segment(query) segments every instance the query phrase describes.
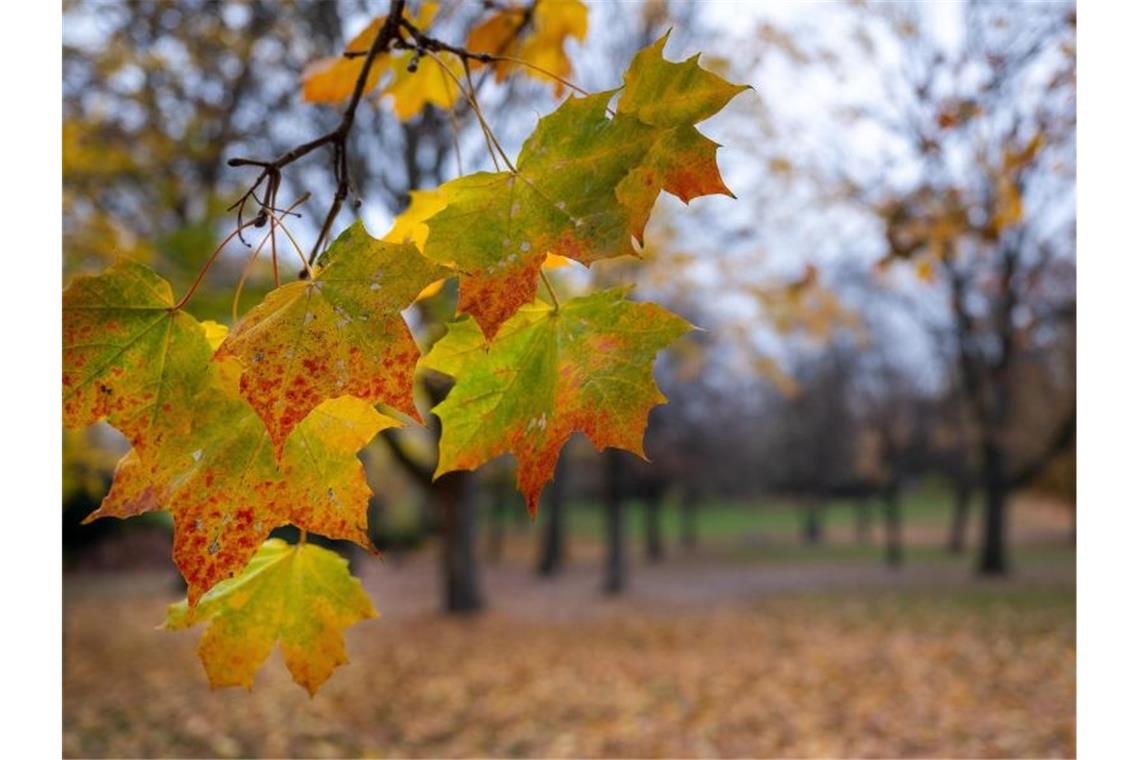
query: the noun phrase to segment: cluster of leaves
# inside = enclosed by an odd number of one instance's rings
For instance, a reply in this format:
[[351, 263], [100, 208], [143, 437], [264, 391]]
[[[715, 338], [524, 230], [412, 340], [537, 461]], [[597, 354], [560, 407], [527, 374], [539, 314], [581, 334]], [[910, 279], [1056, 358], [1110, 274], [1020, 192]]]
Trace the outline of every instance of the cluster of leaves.
[[[473, 56], [450, 50], [433, 51], [425, 60], [417, 50], [381, 55], [370, 69], [364, 85], [366, 93], [378, 89], [380, 97], [390, 98], [394, 112], [404, 121], [413, 117], [429, 104], [445, 109], [453, 108], [461, 99], [463, 78], [473, 69], [488, 65], [493, 66], [497, 81], [503, 81], [516, 70], [551, 84], [559, 96], [563, 93], [565, 79], [573, 73], [564, 45], [569, 38], [584, 39], [587, 32], [588, 8], [579, 0], [559, 0], [526, 6], [504, 6], [470, 31], [465, 49]], [[337, 104], [351, 96], [365, 64], [365, 56], [384, 26], [388, 16], [377, 17], [346, 45], [342, 55], [329, 57], [315, 63], [305, 72], [301, 94], [307, 102]], [[436, 3], [424, 3], [411, 24], [420, 30], [429, 27], [439, 11]]]
[[[1045, 134], [1038, 131], [1022, 142], [1012, 137], [1002, 148], [999, 161], [981, 165], [986, 182], [986, 191], [975, 199], [955, 186], [944, 190], [924, 184], [908, 195], [885, 200], [877, 210], [885, 225], [889, 251], [879, 265], [885, 267], [898, 260], [913, 261], [918, 279], [929, 283], [935, 280], [938, 265], [954, 258], [963, 240], [972, 239], [991, 246], [1002, 238], [1003, 233], [1022, 224], [1024, 220], [1022, 189], [1027, 171], [1032, 168], [1046, 144]], [[972, 114], [953, 121], [939, 120], [945, 130], [957, 126], [972, 118]]]
[[[63, 422], [74, 429], [105, 419], [128, 438], [133, 448], [118, 464], [110, 493], [93, 516], [127, 517], [162, 508], [175, 517], [174, 560], [189, 586], [186, 604], [171, 611], [169, 626], [213, 620], [199, 650], [213, 685], [247, 684], [278, 639], [294, 678], [313, 693], [344, 658], [340, 629], [374, 613], [344, 564], [324, 549], [266, 541], [273, 529], [286, 524], [372, 549], [366, 530], [369, 489], [356, 453], [381, 430], [421, 418], [412, 400], [417, 366], [443, 372], [456, 380], [450, 395], [434, 409], [443, 426], [437, 474], [476, 467], [508, 451], [519, 461], [518, 482], [532, 515], [565, 441], [580, 430], [599, 448], [614, 446], [640, 454], [648, 412], [665, 400], [652, 379], [653, 357], [691, 327], [658, 305], [629, 301], [625, 289], [613, 289], [559, 303], [552, 288], [549, 304], [536, 294], [542, 266], [549, 254], [589, 263], [636, 252], [656, 197], [663, 189], [683, 199], [728, 191], [720, 179], [713, 142], [694, 129], [742, 90], [690, 61], [666, 62], [663, 39], [636, 55], [619, 90], [571, 98], [542, 120], [507, 171], [467, 175], [420, 195], [383, 241], [373, 238], [359, 222], [342, 232], [299, 281], [280, 285], [232, 327], [199, 322], [183, 308], [192, 292], [176, 302], [169, 284], [142, 264], [123, 259], [101, 274], [76, 278], [63, 293]], [[401, 313], [447, 277], [460, 278], [459, 317], [425, 357]], [[331, 62], [305, 80], [309, 99], [342, 97], [341, 82], [367, 73], [351, 55]], [[564, 13], [572, 2], [535, 16], [531, 39], [558, 40], [585, 30]], [[429, 95], [431, 74], [420, 72], [406, 85], [421, 101], [449, 105]], [[371, 46], [385, 19], [377, 19], [348, 49]], [[399, 74], [386, 91], [404, 103]], [[537, 55], [523, 40], [519, 56]], [[495, 38], [483, 25], [472, 34]]]

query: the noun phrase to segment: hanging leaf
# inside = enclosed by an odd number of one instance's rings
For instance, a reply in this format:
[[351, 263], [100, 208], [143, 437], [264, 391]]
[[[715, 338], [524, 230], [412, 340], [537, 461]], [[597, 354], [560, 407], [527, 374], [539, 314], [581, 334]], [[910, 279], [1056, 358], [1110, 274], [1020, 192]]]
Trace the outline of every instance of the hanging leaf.
[[[444, 109], [451, 109], [461, 94], [455, 79], [464, 76], [463, 64], [456, 55], [446, 52], [437, 53], [442, 65], [430, 56], [419, 57], [413, 70], [408, 69], [415, 55], [412, 51], [395, 54], [385, 52], [376, 55], [362, 91], [365, 95], [386, 81], [380, 96], [391, 96], [394, 111], [401, 120], [407, 120], [420, 113], [428, 103]], [[308, 102], [337, 104], [351, 97], [363, 68], [367, 53], [386, 22], [387, 16], [379, 16], [349, 42], [342, 55], [323, 59], [309, 66], [303, 75], [302, 96]], [[424, 3], [411, 22], [421, 30], [429, 26], [438, 9], [436, 3]]]
[[644, 123], [662, 127], [676, 127], [696, 124], [713, 116], [748, 86], [731, 84], [718, 75], [704, 69], [698, 64], [699, 56], [695, 55], [680, 64], [664, 60], [664, 47], [670, 37], [668, 33], [636, 54], [623, 77], [624, 86], [617, 110], [635, 116]]
[[287, 284], [272, 292], [239, 323], [222, 344], [215, 357], [236, 357], [244, 367], [240, 383], [241, 394], [263, 419], [279, 457], [290, 433], [322, 401], [348, 394], [375, 403], [385, 403], [415, 419], [420, 419], [412, 398], [413, 373], [420, 352], [400, 312], [412, 304], [424, 287], [447, 274], [446, 270], [426, 260], [412, 244], [398, 245], [375, 240], [359, 221], [340, 235], [321, 257], [314, 278]]
[[272, 529], [287, 523], [332, 538], [351, 540], [371, 550], [367, 529], [367, 507], [371, 493], [356, 453], [382, 429], [399, 425], [397, 421], [376, 412], [368, 402], [349, 396], [324, 402], [304, 420], [286, 444], [279, 462], [275, 459], [269, 436], [258, 417], [227, 383], [234, 383], [239, 370], [231, 361], [213, 371], [214, 383], [183, 413], [191, 422], [179, 435], [163, 437], [163, 445], [154, 450], [129, 452], [117, 466], [109, 494], [87, 521], [109, 516], [124, 518], [159, 509], [170, 511], [175, 519], [174, 560], [189, 587], [188, 595], [192, 604], [213, 585], [239, 571]]
[[581, 430], [599, 450], [609, 445], [644, 456], [642, 440], [650, 409], [666, 401], [653, 380], [652, 369], [655, 353], [692, 328], [686, 321], [657, 305], [627, 301], [621, 288], [568, 301], [557, 310], [542, 302], [523, 308], [505, 324], [494, 342], [487, 346], [477, 325], [468, 319], [454, 323], [423, 361], [423, 366], [454, 376], [457, 382], [445, 400], [433, 410], [443, 423], [437, 476], [455, 470], [472, 469], [504, 453], [513, 453], [518, 461], [518, 485], [533, 516], [543, 487], [552, 475], [560, 450], [573, 433]]
[[[353, 53], [355, 58], [342, 55], [325, 58], [308, 66], [302, 76], [302, 96], [305, 101], [315, 103], [336, 104], [348, 99], [352, 94], [364, 66], [365, 57], [386, 21], [387, 15], [376, 17], [345, 46], [344, 53]], [[362, 92], [366, 93], [375, 88], [386, 71], [387, 53], [377, 54]]]
[[163, 417], [173, 409], [187, 405], [201, 387], [211, 351], [204, 328], [191, 316], [175, 308], [169, 283], [141, 264], [122, 259], [100, 275], [76, 277], [63, 294], [63, 415], [66, 427], [83, 427], [105, 418], [137, 446], [157, 445], [158, 431], [167, 428]]
[[530, 63], [534, 67], [507, 60], [493, 62], [496, 80], [502, 83], [512, 72], [521, 71], [531, 77], [552, 84], [557, 97], [562, 97], [565, 87], [562, 82], [542, 72], [540, 68], [566, 80], [572, 77], [572, 65], [564, 47], [570, 38], [585, 40], [588, 27], [588, 8], [578, 0], [545, 0], [534, 5], [530, 15], [522, 7], [507, 7], [497, 12], [473, 29], [467, 39], [468, 50], [515, 58]]
[[383, 95], [392, 97], [393, 109], [399, 119], [406, 121], [422, 111], [428, 103], [446, 110], [450, 110], [461, 95], [456, 79], [462, 80], [464, 73], [462, 62], [454, 54], [445, 52], [438, 54], [439, 61], [431, 57], [424, 57], [419, 60], [415, 71], [409, 71], [408, 66], [414, 54], [410, 52], [392, 59], [392, 67], [394, 74], [391, 83], [384, 88]]
[[[654, 200], [663, 189], [687, 201], [697, 196], [716, 193], [730, 194], [720, 177], [715, 158], [716, 144], [699, 134], [687, 121], [707, 119], [744, 87], [730, 84], [690, 63], [661, 65], [678, 66], [692, 90], [697, 106], [683, 98], [684, 89], [665, 93], [669, 108], [648, 111], [655, 123], [643, 122], [638, 115], [664, 74], [644, 60], [660, 59], [664, 39], [639, 55], [627, 78], [627, 88], [635, 86], [637, 97], [620, 102], [616, 116], [606, 116], [613, 91], [569, 100], [540, 123], [522, 148], [515, 172], [478, 173], [453, 180], [440, 187], [447, 206], [425, 222], [430, 230], [423, 253], [436, 261], [453, 263], [460, 273], [459, 311], [473, 315], [489, 341], [516, 310], [535, 299], [539, 269], [548, 252], [589, 264], [597, 260], [635, 253], [632, 238], [641, 240]], [[715, 94], [710, 94], [709, 80], [724, 83]], [[650, 77], [650, 85], [638, 85], [640, 76]], [[701, 76], [688, 74], [694, 66]]]
[[192, 608], [186, 601], [169, 606], [165, 627], [173, 631], [208, 622], [197, 649], [212, 687], [244, 686], [252, 689], [255, 674], [278, 642], [293, 680], [314, 695], [337, 667], [348, 662], [342, 630], [377, 615], [359, 581], [350, 575], [347, 561], [331, 551], [311, 544], [292, 546], [279, 539], [266, 540], [240, 576], [218, 584]]

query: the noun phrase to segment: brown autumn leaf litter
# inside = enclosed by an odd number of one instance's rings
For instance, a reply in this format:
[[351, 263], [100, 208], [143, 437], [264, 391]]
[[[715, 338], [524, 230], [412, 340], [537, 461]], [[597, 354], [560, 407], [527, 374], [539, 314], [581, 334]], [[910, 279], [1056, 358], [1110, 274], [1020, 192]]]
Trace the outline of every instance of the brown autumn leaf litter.
[[[433, 612], [435, 557], [422, 554], [363, 575], [383, 617], [348, 632], [349, 667], [341, 669], [312, 701], [293, 684], [279, 661], [260, 671], [254, 690], [210, 691], [202, 678], [187, 679], [197, 668], [194, 633], [156, 633], [154, 626], [175, 594], [165, 576], [105, 576], [68, 584], [65, 592], [64, 749], [66, 756], [230, 757], [535, 756], [591, 757], [664, 756], [836, 756], [1021, 757], [1073, 756], [1075, 749], [1075, 613], [1071, 572], [1034, 574], [1029, 567], [1017, 581], [980, 584], [955, 568], [944, 577], [916, 566], [921, 583], [895, 583], [868, 567], [857, 588], [836, 585], [824, 593], [771, 589], [711, 598], [655, 595], [654, 584], [712, 580], [700, 562], [680, 573], [681, 558], [658, 568], [638, 567], [630, 600], [616, 602], [598, 599], [596, 569], [581, 562], [552, 586], [530, 577], [528, 563], [512, 558], [487, 572], [487, 587], [500, 606], [473, 620], [445, 619]], [[420, 604], [396, 602], [412, 595]]]

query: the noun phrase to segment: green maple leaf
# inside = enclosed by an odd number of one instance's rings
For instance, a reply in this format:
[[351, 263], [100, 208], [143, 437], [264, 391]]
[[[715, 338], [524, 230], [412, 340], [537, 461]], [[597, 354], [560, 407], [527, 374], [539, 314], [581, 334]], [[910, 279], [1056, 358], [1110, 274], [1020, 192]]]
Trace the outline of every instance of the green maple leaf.
[[[700, 134], [692, 125], [713, 115], [745, 86], [733, 85], [699, 67], [694, 59], [678, 65], [662, 59], [665, 38], [638, 54], [626, 77], [626, 90], [612, 118], [606, 110], [616, 91], [569, 99], [553, 113], [543, 118], [522, 148], [515, 172], [477, 173], [445, 183], [440, 189], [447, 206], [426, 221], [429, 232], [423, 253], [430, 258], [453, 265], [461, 272], [459, 310], [472, 315], [490, 340], [509, 317], [535, 298], [539, 268], [547, 253], [555, 253], [585, 264], [636, 252], [631, 240], [641, 240], [654, 202], [663, 189], [684, 200], [715, 193], [731, 195], [721, 179], [715, 157], [717, 145]], [[663, 103], [644, 103], [661, 91]]]
[[183, 629], [205, 621], [209, 624], [197, 647], [212, 687], [241, 686], [252, 687], [256, 672], [279, 641], [286, 665], [295, 681], [314, 695], [335, 669], [347, 661], [342, 629], [377, 615], [360, 582], [349, 574], [347, 561], [331, 551], [311, 544], [292, 546], [278, 539], [266, 540], [240, 576], [218, 584], [192, 608], [186, 601], [170, 606], [165, 625], [169, 629]]
[[413, 244], [401, 245], [375, 240], [359, 221], [345, 231], [319, 259], [317, 272], [311, 280], [289, 283], [273, 291], [238, 324], [218, 349], [217, 358], [236, 357], [244, 367], [240, 383], [241, 394], [259, 414], [271, 436], [275, 452], [279, 457], [291, 432], [310, 412], [327, 399], [350, 395], [375, 403], [384, 403], [419, 420], [412, 396], [414, 368], [421, 354], [400, 312], [410, 306], [426, 285], [450, 273], [424, 258]]
[[169, 410], [187, 404], [201, 388], [212, 350], [202, 326], [190, 315], [175, 308], [169, 283], [143, 265], [123, 259], [99, 275], [76, 277], [63, 293], [63, 417], [66, 427], [83, 427], [105, 418], [137, 446], [157, 445], [159, 433], [170, 429], [164, 417]]
[[568, 301], [557, 310], [541, 302], [521, 309], [503, 327], [488, 347], [478, 326], [468, 319], [454, 323], [423, 360], [422, 365], [456, 377], [456, 383], [445, 400], [433, 409], [443, 423], [437, 475], [460, 469], [472, 469], [506, 452], [513, 453], [518, 461], [518, 484], [533, 515], [543, 487], [552, 475], [561, 448], [574, 432], [582, 431], [598, 450], [610, 445], [643, 456], [644, 430], [650, 409], [666, 401], [653, 380], [652, 370], [655, 353], [692, 328], [686, 321], [655, 304], [630, 302], [619, 288]]
[[644, 123], [664, 127], [672, 127], [696, 124], [716, 114], [733, 98], [749, 86], [735, 85], [699, 66], [699, 56], [695, 55], [681, 63], [666, 61], [662, 55], [669, 36], [668, 32], [652, 45], [643, 49], [636, 54], [624, 75], [622, 95], [617, 106], [618, 113], [631, 113]]

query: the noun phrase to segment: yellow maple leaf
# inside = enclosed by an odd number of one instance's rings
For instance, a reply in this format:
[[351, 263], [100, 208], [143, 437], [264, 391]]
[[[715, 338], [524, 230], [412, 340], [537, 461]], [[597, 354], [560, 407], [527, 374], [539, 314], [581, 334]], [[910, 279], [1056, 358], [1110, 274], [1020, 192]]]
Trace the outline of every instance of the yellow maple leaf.
[[[584, 39], [588, 29], [588, 8], [579, 0], [545, 0], [535, 6], [528, 30], [526, 15], [521, 8], [512, 7], [501, 10], [473, 29], [468, 38], [467, 49], [526, 61], [530, 67], [507, 59], [494, 62], [496, 80], [501, 82], [515, 70], [521, 68], [531, 77], [552, 83], [558, 96], [564, 92], [564, 85], [556, 77], [567, 79], [573, 70], [565, 49], [565, 43], [569, 38]], [[556, 76], [551, 78], [542, 69]]]
[[428, 103], [444, 109], [451, 109], [461, 94], [457, 80], [465, 73], [461, 61], [453, 54], [445, 52], [438, 54], [438, 59], [430, 57], [420, 59], [414, 72], [407, 69], [414, 53], [410, 52], [392, 59], [393, 80], [384, 88], [382, 95], [391, 97], [394, 111], [400, 120], [406, 121], [421, 112]]
[[[302, 97], [306, 102], [336, 104], [350, 97], [364, 65], [365, 57], [348, 58], [342, 55], [324, 58], [307, 67], [302, 77]], [[344, 53], [367, 53], [387, 16], [378, 16], [349, 42]], [[364, 91], [368, 91], [375, 87], [385, 70], [379, 55], [369, 72]]]
[[[363, 54], [367, 53], [387, 19], [386, 14], [375, 18], [347, 44], [341, 55], [326, 57], [307, 67], [302, 78], [302, 96], [305, 101], [314, 103], [337, 104], [351, 96], [366, 60]], [[386, 54], [380, 54], [374, 61], [365, 84], [363, 92], [367, 93], [375, 88], [390, 70], [398, 74], [402, 67], [399, 62]], [[420, 29], [426, 28], [435, 16], [438, 6], [434, 3], [424, 3], [413, 22]], [[355, 57], [345, 57], [350, 52]], [[402, 63], [406, 67], [406, 57]]]
[[202, 622], [210, 623], [199, 644], [198, 651], [212, 687], [243, 686], [251, 688], [257, 670], [279, 642], [288, 669], [297, 683], [314, 695], [337, 667], [348, 662], [341, 630], [351, 625], [378, 616], [359, 581], [349, 573], [347, 562], [332, 551], [310, 544], [290, 545], [279, 539], [266, 540], [240, 576], [218, 584], [192, 608], [184, 601], [170, 606], [164, 627], [172, 630], [183, 629]]

